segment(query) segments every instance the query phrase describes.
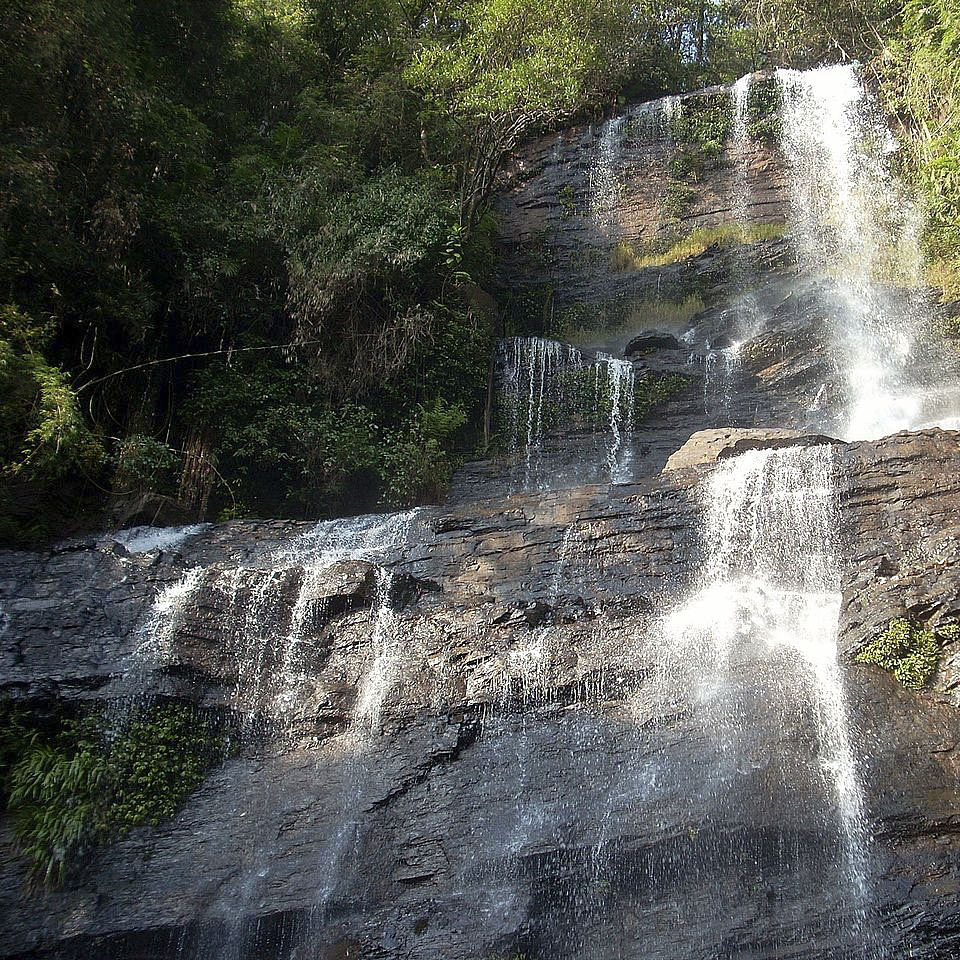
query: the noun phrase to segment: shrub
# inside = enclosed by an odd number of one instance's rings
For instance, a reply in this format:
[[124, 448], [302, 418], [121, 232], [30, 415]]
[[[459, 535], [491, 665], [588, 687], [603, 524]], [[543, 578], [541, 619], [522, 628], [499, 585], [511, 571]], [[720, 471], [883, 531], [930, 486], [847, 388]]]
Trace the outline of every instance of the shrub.
[[170, 446], [154, 438], [141, 435], [131, 435], [120, 442], [114, 455], [114, 491], [124, 493], [156, 493], [171, 496], [175, 490], [177, 472], [182, 463], [180, 454]]
[[436, 498], [448, 482], [460, 459], [451, 452], [453, 437], [468, 420], [463, 408], [438, 397], [429, 404], [418, 406], [397, 429], [387, 434], [380, 468], [385, 490], [384, 498], [390, 506], [403, 506]]
[[49, 886], [62, 883], [70, 869], [86, 851], [121, 837], [139, 824], [157, 825], [174, 814], [188, 795], [199, 786], [209, 769], [228, 754], [231, 742], [230, 729], [217, 719], [186, 706], [166, 704], [135, 713], [120, 730], [112, 730], [102, 716], [93, 714], [67, 719], [51, 734], [21, 722], [13, 737], [5, 736], [5, 751], [10, 754], [8, 808], [14, 819], [16, 835], [21, 849], [32, 860], [31, 878]]
[[941, 650], [939, 640], [954, 637], [960, 630], [957, 625], [950, 623], [931, 629], [902, 618], [897, 618], [890, 622], [883, 634], [866, 644], [856, 657], [858, 662], [877, 665], [892, 673], [900, 683], [911, 689], [919, 690], [926, 686], [937, 672]]
[[77, 469], [91, 468], [102, 462], [104, 451], [84, 422], [77, 398], [65, 373], [47, 361], [42, 353], [50, 332], [11, 305], [0, 307], [0, 406], [3, 413], [0, 431], [0, 453], [3, 473], [38, 480], [51, 480]]

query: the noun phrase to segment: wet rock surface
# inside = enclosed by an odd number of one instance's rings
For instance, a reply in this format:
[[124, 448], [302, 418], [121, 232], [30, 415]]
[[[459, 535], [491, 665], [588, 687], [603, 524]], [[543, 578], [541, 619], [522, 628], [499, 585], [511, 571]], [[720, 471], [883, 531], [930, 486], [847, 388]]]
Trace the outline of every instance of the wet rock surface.
[[[173, 821], [156, 830], [142, 829], [97, 854], [65, 888], [32, 901], [7, 823], [2, 845], [2, 956], [218, 956], [227, 942], [239, 957], [344, 955], [487, 958], [519, 950], [530, 956], [693, 957], [703, 942], [737, 944], [738, 955], [828, 957], [840, 956], [856, 918], [845, 906], [836, 870], [838, 831], [819, 764], [815, 717], [797, 682], [759, 651], [742, 650], [732, 668], [738, 750], [731, 756], [698, 678], [665, 666], [655, 624], [698, 570], [701, 485], [713, 466], [697, 464], [641, 483], [587, 487], [420, 511], [393, 569], [398, 592], [392, 615], [399, 658], [378, 719], [357, 723], [365, 676], [376, 659], [376, 582], [370, 562], [342, 560], [314, 571], [276, 559], [309, 530], [303, 524], [238, 522], [211, 528], [165, 552], [136, 556], [106, 545], [78, 543], [48, 556], [6, 553], [0, 559], [7, 624], [1, 640], [3, 691], [17, 698], [97, 699], [139, 689], [272, 717], [271, 736], [251, 738], [241, 753], [212, 774]], [[933, 687], [908, 692], [881, 669], [851, 662], [858, 645], [896, 614], [946, 616], [960, 606], [960, 562], [953, 528], [960, 513], [960, 434], [927, 431], [838, 447], [847, 556], [841, 639], [857, 755], [865, 785], [880, 934], [893, 949], [924, 958], [954, 957], [960, 940], [960, 826], [957, 822], [960, 660], [948, 646]], [[160, 650], [142, 649], [153, 597], [198, 567], [196, 594]], [[249, 628], [250, 597], [270, 582], [269, 602], [256, 611], [273, 641], [252, 675], [236, 636]], [[291, 635], [292, 598], [310, 575], [312, 614], [302, 622], [295, 657], [276, 640]], [[226, 582], [241, 584], [229, 603]]]

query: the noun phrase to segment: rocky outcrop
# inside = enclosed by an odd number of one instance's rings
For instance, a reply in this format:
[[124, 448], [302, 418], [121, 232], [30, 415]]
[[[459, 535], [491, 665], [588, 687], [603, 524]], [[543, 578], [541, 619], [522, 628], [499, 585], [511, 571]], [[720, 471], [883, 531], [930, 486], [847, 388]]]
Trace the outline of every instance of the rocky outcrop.
[[622, 242], [648, 248], [676, 237], [742, 221], [757, 224], [783, 224], [789, 203], [788, 184], [781, 158], [761, 141], [727, 145], [721, 157], [697, 161], [692, 175], [674, 170], [678, 149], [691, 146], [673, 126], [679, 110], [703, 115], [706, 125], [724, 130], [733, 108], [730, 89], [714, 88], [684, 97], [638, 105], [603, 123], [573, 127], [528, 144], [518, 152], [506, 174], [497, 202], [498, 238], [505, 254], [502, 275], [504, 291], [549, 289], [559, 309], [582, 302], [602, 308], [617, 302], [683, 299], [682, 291], [708, 290], [725, 276], [716, 262], [704, 261], [696, 272], [675, 263], [640, 271], [618, 271], [612, 267], [611, 251]]
[[[787, 943], [803, 958], [836, 958], [865, 919], [844, 893], [842, 835], [818, 757], [817, 717], [803, 671], [746, 646], [726, 669], [733, 712], [711, 699], [698, 663], [676, 662], [659, 629], [665, 611], [690, 585], [700, 562], [701, 479], [713, 466], [704, 461], [637, 484], [588, 487], [417, 512], [392, 558], [319, 562], [306, 524], [234, 522], [202, 531], [168, 551], [135, 555], [109, 543], [77, 542], [48, 556], [0, 555], [7, 625], [1, 640], [3, 691], [17, 698], [90, 701], [151, 692], [271, 721], [205, 782], [174, 820], [156, 830], [143, 828], [98, 853], [64, 889], [31, 899], [8, 823], [3, 832], [0, 955], [9, 957], [346, 956], [481, 958], [522, 953], [528, 957], [688, 957], [710, 944], [735, 944], [743, 957], [780, 958]], [[952, 647], [944, 650], [935, 684], [923, 692], [906, 691], [881, 669], [854, 663], [851, 655], [892, 616], [945, 617], [960, 605], [958, 434], [927, 431], [837, 447], [847, 554], [841, 638], [848, 703], [866, 796], [871, 865], [870, 935], [896, 953], [945, 960], [960, 948], [959, 714], [955, 700], [960, 664]], [[155, 597], [184, 582], [192, 593], [157, 632]], [[365, 702], [376, 674], [384, 695], [376, 712]]]
[[667, 460], [664, 471], [671, 471], [706, 465], [741, 454], [749, 450], [776, 449], [800, 446], [814, 446], [828, 444], [838, 444], [842, 442], [828, 437], [793, 430], [762, 428], [723, 428], [701, 431], [692, 435], [687, 442]]

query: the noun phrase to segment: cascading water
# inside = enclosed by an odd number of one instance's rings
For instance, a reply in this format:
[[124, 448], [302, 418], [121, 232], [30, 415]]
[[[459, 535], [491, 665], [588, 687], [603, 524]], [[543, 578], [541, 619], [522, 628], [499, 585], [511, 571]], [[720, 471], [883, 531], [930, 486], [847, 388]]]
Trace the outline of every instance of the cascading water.
[[[352, 875], [363, 828], [363, 796], [376, 763], [371, 750], [380, 733], [384, 704], [396, 681], [402, 658], [402, 635], [396, 621], [393, 593], [396, 579], [389, 565], [402, 555], [416, 522], [417, 510], [395, 514], [363, 516], [322, 522], [251, 567], [212, 571], [197, 567], [160, 595], [144, 628], [131, 679], [140, 686], [139, 696], [150, 695], [149, 677], [170, 662], [177, 633], [197, 607], [213, 603], [226, 623], [231, 624], [230, 645], [237, 667], [233, 704], [246, 718], [269, 717], [282, 741], [285, 726], [295, 723], [312, 681], [310, 654], [329, 599], [329, 578], [340, 564], [357, 560], [373, 565], [369, 644], [357, 683], [357, 696], [344, 731], [332, 739], [325, 763], [335, 765], [336, 779], [330, 786], [330, 832], [318, 845], [325, 868], [321, 871], [313, 909], [290, 937], [293, 942], [309, 945], [322, 929], [328, 904], [341, 882]], [[242, 909], [232, 917], [214, 924], [198, 950], [205, 959], [228, 960], [245, 956], [257, 941], [257, 930], [249, 926]], [[256, 837], [242, 853], [241, 905], [253, 903], [271, 880], [274, 845], [270, 837]], [[258, 801], [263, 813], [279, 804], [283, 784], [267, 784]], [[244, 812], [256, 817], [255, 808]]]
[[830, 312], [830, 346], [845, 388], [845, 414], [840, 429], [846, 439], [873, 439], [903, 429], [935, 424], [954, 425], [959, 422], [957, 396], [938, 396], [928, 382], [936, 373], [922, 361], [929, 319], [922, 294], [922, 257], [919, 243], [920, 213], [891, 175], [888, 162], [898, 147], [879, 109], [863, 85], [854, 66], [841, 65], [803, 72], [783, 70], [776, 72], [782, 99], [782, 148], [790, 166], [792, 197], [791, 230], [801, 268], [820, 274], [826, 286]]
[[535, 337], [502, 340], [499, 345], [499, 400], [509, 447], [523, 456], [521, 489], [534, 489], [548, 486], [553, 478], [552, 467], [543, 457], [545, 439], [550, 433], [577, 421], [596, 426], [607, 433], [606, 463], [608, 478], [615, 483], [629, 476], [629, 437], [634, 425], [635, 370], [632, 362], [601, 353], [591, 361], [569, 344]]
[[[825, 785], [824, 831], [836, 830], [841, 851], [840, 879], [848, 891], [834, 925], [844, 949], [859, 957], [880, 956], [869, 919], [870, 874], [864, 799], [859, 782], [836, 647], [840, 576], [836, 545], [838, 514], [833, 449], [830, 445], [748, 452], [720, 465], [703, 485], [705, 564], [695, 589], [659, 624], [665, 659], [663, 685], [666, 691], [680, 677], [683, 689], [698, 691], [694, 708], [708, 715], [703, 726], [716, 732], [719, 769], [707, 785], [721, 807], [743, 790], [752, 774], [750, 755], [754, 746], [746, 718], [754, 711], [811, 709], [814, 715], [820, 771]], [[793, 756], [781, 760], [776, 789], [787, 795], [793, 790]], [[763, 677], [763, 689], [744, 689], [739, 679], [748, 663], [758, 662], [751, 675]]]
[[626, 127], [626, 117], [618, 116], [605, 121], [601, 128], [594, 161], [591, 167], [589, 176], [590, 196], [590, 209], [598, 226], [608, 231], [616, 225], [615, 215], [622, 192], [619, 170]]
[[[747, 244], [740, 243], [734, 247], [732, 279], [737, 292], [729, 309], [733, 315], [729, 322], [730, 337], [724, 345], [710, 348], [704, 359], [704, 397], [706, 409], [729, 415], [735, 389], [735, 381], [741, 366], [741, 351], [745, 343], [759, 332], [763, 320], [755, 294], [756, 279]], [[735, 224], [745, 235], [750, 226], [751, 187], [748, 174], [751, 146], [748, 124], [748, 115], [752, 76], [747, 74], [730, 88], [731, 129], [728, 148], [733, 160], [733, 189], [731, 199]]]
[[[665, 652], [664, 688], [679, 677], [685, 689], [699, 685], [697, 708], [710, 716], [704, 725], [716, 731], [718, 768], [704, 788], [726, 803], [752, 774], [749, 716], [763, 697], [762, 711], [809, 709], [814, 716], [821, 778], [825, 785], [823, 831], [837, 833], [839, 879], [845, 889], [834, 925], [840, 955], [872, 958], [885, 955], [871, 911], [872, 884], [865, 802], [853, 750], [854, 737], [835, 648], [840, 601], [837, 486], [831, 446], [748, 452], [718, 466], [704, 486], [704, 568], [694, 590], [660, 621], [659, 640]], [[924, 335], [928, 321], [922, 296], [917, 212], [895, 186], [886, 164], [895, 144], [852, 67], [842, 66], [807, 72], [779, 71], [783, 151], [789, 164], [792, 210], [789, 228], [801, 269], [816, 276], [830, 306], [827, 347], [845, 384], [840, 429], [846, 438], [867, 439], [936, 421], [950, 423], [950, 409], [923, 383]], [[732, 149], [739, 163], [733, 200], [739, 223], [747, 224], [746, 123], [750, 81], [747, 77], [732, 89]], [[760, 316], [753, 303], [749, 316], [738, 317], [733, 329], [748, 339], [757, 332]], [[764, 691], [744, 689], [738, 679], [749, 662], [765, 681]], [[780, 767], [778, 790], [789, 793], [794, 772], [786, 758]], [[742, 291], [752, 284], [749, 267], [741, 255], [735, 280]], [[730, 379], [707, 368], [707, 390], [715, 380], [728, 392]]]
[[633, 429], [635, 382], [635, 371], [632, 361], [623, 360], [601, 353], [597, 359], [597, 366], [606, 366], [608, 398], [610, 413], [609, 423], [610, 441], [607, 458], [611, 481], [615, 482], [628, 476], [628, 465], [621, 456], [625, 438]]
[[368, 678], [368, 714], [376, 715], [376, 701], [389, 687], [389, 670], [395, 670], [395, 658], [389, 646], [380, 649], [388, 632], [383, 628], [392, 613], [389, 606], [391, 575], [385, 565], [406, 544], [417, 511], [394, 514], [372, 515], [324, 521], [254, 565], [222, 569], [195, 567], [159, 595], [140, 632], [140, 642], [125, 668], [121, 689], [126, 700], [152, 695], [148, 684], [172, 654], [171, 645], [176, 633], [206, 592], [205, 603], [213, 603], [218, 615], [233, 626], [228, 634], [237, 675], [233, 699], [235, 707], [248, 718], [266, 714], [285, 719], [298, 698], [298, 691], [309, 678], [303, 671], [301, 646], [309, 645], [313, 618], [322, 613], [324, 578], [333, 565], [348, 560], [362, 560], [376, 565], [377, 577], [373, 671], [379, 679]]
[[541, 446], [546, 430], [557, 425], [571, 410], [575, 402], [572, 395], [576, 377], [583, 368], [583, 360], [576, 348], [560, 342], [536, 337], [518, 337], [501, 341], [498, 347], [500, 370], [500, 395], [508, 442], [513, 449], [521, 449], [525, 455], [524, 480], [526, 486], [538, 479]]

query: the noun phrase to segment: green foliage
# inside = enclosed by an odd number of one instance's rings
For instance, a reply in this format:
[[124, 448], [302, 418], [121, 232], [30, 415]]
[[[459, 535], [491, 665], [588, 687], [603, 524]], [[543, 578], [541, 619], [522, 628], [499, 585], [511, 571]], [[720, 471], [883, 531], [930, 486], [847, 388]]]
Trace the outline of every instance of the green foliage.
[[690, 210], [698, 195], [696, 188], [684, 182], [671, 181], [667, 186], [664, 192], [662, 204], [664, 213], [668, 219], [675, 220], [682, 219]]
[[671, 132], [676, 142], [676, 148], [669, 161], [669, 168], [672, 175], [680, 179], [698, 180], [702, 172], [716, 167], [721, 158], [730, 127], [730, 110], [725, 96], [706, 95], [686, 100], [682, 111], [678, 112], [671, 120]]
[[573, 189], [571, 185], [567, 184], [560, 188], [557, 193], [557, 201], [560, 207], [560, 211], [561, 219], [567, 220], [576, 214], [576, 206]]
[[68, 871], [87, 850], [115, 840], [139, 825], [156, 825], [174, 815], [186, 797], [199, 786], [209, 769], [226, 757], [231, 743], [228, 730], [216, 719], [184, 706], [168, 704], [135, 713], [119, 730], [112, 730], [104, 718], [94, 714], [66, 719], [54, 733], [29, 727], [20, 713], [19, 726], [4, 733], [3, 750], [7, 765], [8, 809], [14, 819], [16, 835], [22, 851], [31, 859], [34, 879], [46, 885], [62, 884]]
[[900, 683], [909, 688], [919, 690], [926, 686], [937, 672], [941, 652], [939, 640], [956, 638], [960, 633], [960, 627], [952, 623], [942, 624], [932, 629], [902, 618], [891, 620], [885, 632], [871, 641], [857, 654], [857, 662], [877, 665], [892, 673]]
[[649, 416], [660, 406], [670, 400], [686, 392], [695, 381], [693, 377], [688, 377], [681, 374], [670, 374], [661, 376], [647, 375], [638, 379], [635, 386], [634, 399], [634, 418], [638, 423]]
[[449, 452], [450, 440], [468, 420], [462, 407], [449, 403], [438, 397], [429, 406], [419, 405], [406, 417], [400, 427], [386, 435], [381, 470], [385, 485], [385, 502], [397, 506], [407, 505], [435, 498], [448, 482], [457, 461]]
[[750, 85], [747, 99], [746, 120], [747, 133], [751, 139], [765, 143], [778, 143], [781, 132], [780, 109], [782, 99], [779, 85], [774, 78], [763, 78]]
[[48, 329], [34, 322], [14, 306], [0, 306], [0, 391], [5, 399], [5, 410], [0, 435], [0, 454], [5, 474], [51, 481], [72, 470], [93, 469], [102, 461], [102, 449], [87, 427], [80, 410], [76, 395], [63, 372], [47, 363], [42, 352], [50, 336]]
[[583, 2], [530, 0], [467, 0], [447, 12], [452, 30], [426, 36], [407, 71], [407, 78], [431, 98], [463, 117], [489, 119], [502, 116], [534, 120], [560, 117], [573, 111], [586, 99], [610, 58], [602, 45], [617, 36], [620, 17], [627, 18], [627, 6], [620, 3]]
[[924, 197], [928, 218], [925, 240], [931, 263], [930, 280], [943, 291], [945, 299], [960, 300], [960, 66], [960, 5], [954, 0], [909, 0], [903, 7], [902, 24], [892, 37], [890, 56], [884, 63], [884, 90], [889, 106], [907, 120], [908, 129], [912, 130], [910, 163], [908, 169]]
[[182, 459], [178, 452], [165, 443], [154, 438], [134, 434], [126, 437], [118, 443], [114, 457], [114, 489], [125, 492], [140, 493], [152, 493], [170, 496], [175, 493], [178, 469], [182, 467]]
[[902, 4], [896, 0], [752, 0], [741, 7], [741, 15], [750, 23], [755, 56], [762, 65], [808, 67], [841, 60], [870, 60], [884, 45], [883, 32], [897, 17]]
[[783, 236], [783, 226], [774, 224], [759, 224], [744, 226], [733, 223], [710, 228], [697, 228], [687, 235], [673, 242], [669, 240], [643, 245], [622, 242], [611, 252], [611, 268], [616, 271], [637, 270], [680, 262], [700, 255], [712, 247], [726, 247], [737, 244], [752, 244]]

